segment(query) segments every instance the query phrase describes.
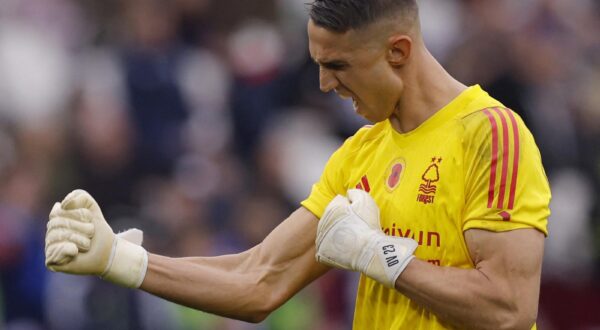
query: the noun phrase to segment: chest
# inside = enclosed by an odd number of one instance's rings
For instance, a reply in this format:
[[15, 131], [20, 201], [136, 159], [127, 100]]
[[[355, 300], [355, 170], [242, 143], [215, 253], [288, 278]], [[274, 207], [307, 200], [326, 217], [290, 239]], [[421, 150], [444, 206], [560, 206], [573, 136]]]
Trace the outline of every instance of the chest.
[[374, 149], [364, 153], [363, 165], [356, 168], [350, 177], [349, 187], [359, 188], [368, 191], [380, 207], [382, 229], [386, 235], [414, 238], [418, 243], [417, 256], [436, 264], [464, 264], [468, 261], [462, 229], [463, 210], [465, 202], [464, 173], [461, 141], [457, 135], [440, 133], [427, 138], [405, 144], [398, 144], [393, 141], [383, 141]]

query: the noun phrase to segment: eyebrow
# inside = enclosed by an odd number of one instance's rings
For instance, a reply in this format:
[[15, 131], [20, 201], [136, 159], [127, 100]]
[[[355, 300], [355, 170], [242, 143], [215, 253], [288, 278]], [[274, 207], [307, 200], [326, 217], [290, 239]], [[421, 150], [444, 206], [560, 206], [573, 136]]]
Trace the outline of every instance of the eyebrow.
[[313, 61], [314, 62], [318, 65], [326, 68], [332, 70], [341, 70], [347, 68], [349, 65], [349, 63], [345, 61], [341, 60], [322, 61], [318, 61], [311, 57]]

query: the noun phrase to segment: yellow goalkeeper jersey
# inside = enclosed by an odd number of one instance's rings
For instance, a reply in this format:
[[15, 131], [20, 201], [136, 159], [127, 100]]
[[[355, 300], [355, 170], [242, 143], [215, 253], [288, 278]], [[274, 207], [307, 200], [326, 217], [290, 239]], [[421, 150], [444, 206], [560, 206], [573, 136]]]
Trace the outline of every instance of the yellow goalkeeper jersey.
[[[358, 188], [369, 192], [381, 209], [381, 227], [385, 234], [413, 238], [420, 244], [415, 253], [416, 257], [442, 267], [474, 268], [462, 232], [472, 228], [494, 231], [506, 231], [521, 228], [534, 228], [547, 235], [547, 219], [549, 215], [550, 189], [534, 139], [520, 118], [476, 85], [470, 87], [414, 130], [403, 134], [399, 133], [386, 121], [362, 128], [342, 145], [330, 158], [319, 181], [313, 185], [312, 192], [302, 205], [320, 218], [329, 202], [338, 194], [345, 195], [349, 188]], [[354, 319], [354, 329], [446, 329], [451, 327], [438, 319], [435, 315], [396, 291], [385, 287], [363, 275], [359, 283]]]

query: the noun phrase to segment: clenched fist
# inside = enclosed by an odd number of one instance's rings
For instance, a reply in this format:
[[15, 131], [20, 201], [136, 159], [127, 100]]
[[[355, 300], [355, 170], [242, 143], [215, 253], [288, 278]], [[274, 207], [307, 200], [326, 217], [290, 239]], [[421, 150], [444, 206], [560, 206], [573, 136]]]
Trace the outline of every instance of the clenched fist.
[[418, 244], [412, 239], [387, 236], [381, 231], [379, 208], [369, 194], [361, 190], [350, 189], [346, 197], [338, 195], [330, 202], [319, 222], [316, 240], [316, 257], [317, 261], [327, 265], [343, 269], [359, 271], [389, 288], [394, 288], [396, 280], [412, 259]]
[[123, 286], [136, 288], [140, 286], [144, 278], [147, 266], [147, 252], [141, 246], [143, 232], [136, 229], [129, 230], [116, 236], [106, 221], [99, 206], [90, 194], [82, 190], [75, 190], [67, 195], [61, 203], [55, 203], [50, 213], [47, 228], [45, 246], [46, 266], [53, 271], [81, 275], [97, 275], [107, 280]]

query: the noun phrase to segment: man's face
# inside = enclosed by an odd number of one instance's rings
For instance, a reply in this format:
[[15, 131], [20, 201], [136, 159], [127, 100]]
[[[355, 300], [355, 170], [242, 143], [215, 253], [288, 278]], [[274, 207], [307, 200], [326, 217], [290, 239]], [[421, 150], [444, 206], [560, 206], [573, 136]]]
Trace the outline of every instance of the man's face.
[[310, 19], [308, 25], [309, 49], [312, 58], [320, 67], [320, 87], [323, 92], [335, 91], [341, 98], [352, 98], [355, 111], [360, 115], [372, 122], [380, 122], [391, 116], [399, 99], [402, 85], [386, 58], [387, 44], [378, 40], [385, 39], [369, 31], [363, 31], [359, 32], [352, 30], [342, 33], [336, 33], [317, 26]]

